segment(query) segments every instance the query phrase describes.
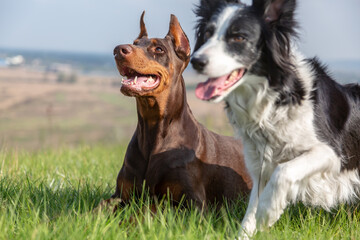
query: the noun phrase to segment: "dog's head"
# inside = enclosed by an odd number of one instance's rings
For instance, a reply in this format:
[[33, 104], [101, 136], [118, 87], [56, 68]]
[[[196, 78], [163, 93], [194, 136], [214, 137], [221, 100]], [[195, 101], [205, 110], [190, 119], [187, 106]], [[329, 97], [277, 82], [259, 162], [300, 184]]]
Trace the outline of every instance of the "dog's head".
[[140, 34], [133, 44], [121, 45], [115, 47], [114, 54], [117, 67], [120, 74], [124, 77], [122, 81], [121, 91], [124, 95], [131, 96], [139, 96], [144, 97], [151, 96], [155, 96], [170, 88], [172, 84], [176, 81], [186, 67], [190, 59], [190, 47], [188, 39], [175, 16], [171, 15], [169, 31], [165, 38], [161, 39], [157, 38], [148, 38], [147, 32], [144, 21], [144, 11], [140, 20]]
[[210, 78], [205, 82], [199, 84], [196, 90], [197, 97], [203, 100], [218, 102], [225, 98], [229, 93], [246, 81], [246, 76], [252, 74], [260, 76], [264, 76], [268, 78], [271, 86], [275, 86], [282, 81], [279, 75], [279, 69], [286, 71], [286, 69], [291, 68], [288, 64], [290, 41], [291, 36], [296, 35], [295, 32], [296, 23], [293, 18], [296, 0], [253, 0], [251, 7], [236, 1], [216, 0], [211, 1], [201, 0], [195, 12], [198, 17], [198, 22], [196, 28], [196, 35], [197, 39], [191, 62], [194, 68], [200, 73], [208, 76]]

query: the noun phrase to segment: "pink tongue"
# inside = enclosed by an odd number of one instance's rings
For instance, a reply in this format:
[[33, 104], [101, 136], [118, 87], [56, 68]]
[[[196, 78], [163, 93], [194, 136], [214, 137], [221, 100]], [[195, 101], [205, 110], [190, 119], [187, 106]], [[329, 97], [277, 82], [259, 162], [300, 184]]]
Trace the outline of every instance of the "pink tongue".
[[[213, 98], [213, 97], [220, 96], [222, 92], [222, 90], [225, 90], [222, 87], [229, 76], [231, 74], [216, 78], [211, 78], [206, 81], [207, 82], [199, 83], [196, 88], [195, 93], [198, 98], [202, 100], [209, 100]], [[217, 92], [216, 90], [217, 88]]]
[[[137, 83], [142, 83], [148, 79], [147, 77], [143, 76], [138, 76], [137, 81]], [[133, 78], [127, 79], [130, 81], [134, 81], [135, 77], [131, 77]]]

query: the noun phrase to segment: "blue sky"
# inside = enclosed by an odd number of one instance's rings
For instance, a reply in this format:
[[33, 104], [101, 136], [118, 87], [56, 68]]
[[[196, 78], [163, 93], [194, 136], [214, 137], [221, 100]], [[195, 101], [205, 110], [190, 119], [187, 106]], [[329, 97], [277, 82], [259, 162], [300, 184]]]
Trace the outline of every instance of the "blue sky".
[[[194, 43], [194, 32], [193, 27], [196, 20], [192, 10], [199, 0], [131, 0], [127, 1], [121, 0], [0, 0], [0, 47], [11, 48], [103, 53], [111, 54], [113, 47], [121, 43], [131, 43], [138, 34], [139, 30], [139, 18], [142, 11], [146, 10], [145, 19], [150, 37], [163, 37], [167, 33], [170, 14], [175, 14], [189, 37], [192, 47]], [[301, 25], [301, 35], [300, 48], [305, 55], [310, 57], [316, 55], [326, 60], [349, 59], [360, 59], [360, 0], [341, 1], [337, 0], [298, 0], [299, 6], [297, 17]], [[245, 0], [246, 4], [252, 1]]]

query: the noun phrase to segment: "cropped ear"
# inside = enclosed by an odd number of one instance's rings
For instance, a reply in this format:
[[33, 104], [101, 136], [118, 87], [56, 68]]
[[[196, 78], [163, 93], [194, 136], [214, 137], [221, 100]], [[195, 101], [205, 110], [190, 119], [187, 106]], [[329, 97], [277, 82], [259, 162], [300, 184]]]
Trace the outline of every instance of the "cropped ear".
[[179, 22], [175, 15], [171, 15], [169, 27], [169, 31], [167, 35], [167, 36], [171, 37], [172, 40], [175, 47], [175, 51], [177, 55], [177, 56], [183, 60], [188, 61], [190, 56], [190, 46], [188, 38], [182, 29]]
[[291, 21], [292, 23], [296, 5], [296, 0], [253, 0], [253, 4], [252, 5], [259, 13], [263, 15], [264, 20], [269, 23], [281, 20], [287, 21]]
[[140, 39], [144, 37], [147, 38], [148, 36], [146, 28], [144, 21], [144, 17], [145, 11], [143, 11], [143, 12], [140, 19], [140, 33], [138, 37], [138, 39]]

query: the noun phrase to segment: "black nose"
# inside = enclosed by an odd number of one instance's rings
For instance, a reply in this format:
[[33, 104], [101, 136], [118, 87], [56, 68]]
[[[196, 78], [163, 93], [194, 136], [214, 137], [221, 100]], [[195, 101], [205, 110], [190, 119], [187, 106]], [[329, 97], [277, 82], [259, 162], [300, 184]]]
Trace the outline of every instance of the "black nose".
[[204, 69], [208, 63], [208, 59], [205, 57], [201, 56], [199, 57], [193, 57], [191, 61], [192, 65], [194, 69], [200, 72], [204, 70]]
[[126, 57], [128, 55], [132, 53], [132, 51], [133, 51], [131, 46], [129, 45], [118, 45], [120, 46], [115, 47], [114, 52], [115, 53], [113, 53], [115, 57]]

